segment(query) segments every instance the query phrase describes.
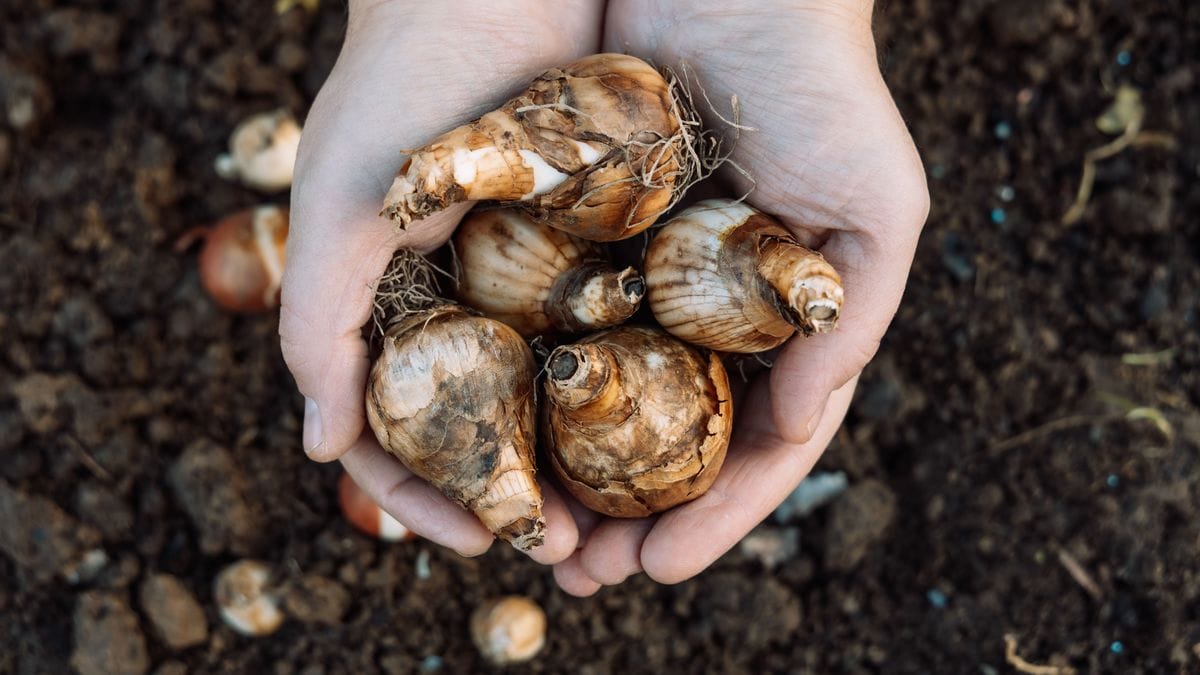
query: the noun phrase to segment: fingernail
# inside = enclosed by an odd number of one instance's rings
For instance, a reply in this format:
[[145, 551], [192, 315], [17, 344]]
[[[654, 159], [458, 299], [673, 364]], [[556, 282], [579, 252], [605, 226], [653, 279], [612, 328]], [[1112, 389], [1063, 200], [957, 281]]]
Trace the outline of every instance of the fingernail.
[[323, 427], [321, 415], [318, 405], [314, 399], [306, 397], [304, 411], [303, 436], [303, 446], [306, 452], [310, 454], [316, 450], [323, 442]]
[[828, 397], [821, 402], [821, 403], [815, 414], [807, 421], [805, 428], [805, 440], [811, 440], [815, 434], [821, 422], [828, 404]]

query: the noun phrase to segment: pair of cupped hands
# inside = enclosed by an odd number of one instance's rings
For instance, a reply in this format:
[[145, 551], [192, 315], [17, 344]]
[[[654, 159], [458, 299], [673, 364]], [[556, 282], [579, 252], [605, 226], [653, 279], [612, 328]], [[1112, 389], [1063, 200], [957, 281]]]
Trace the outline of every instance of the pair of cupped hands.
[[[480, 555], [495, 542], [491, 532], [384, 451], [365, 424], [364, 392], [369, 363], [361, 329], [371, 315], [374, 284], [400, 246], [429, 251], [446, 241], [470, 205], [460, 205], [412, 224], [405, 232], [379, 216], [382, 200], [408, 149], [420, 147], [438, 135], [499, 105], [543, 71], [600, 51], [629, 53], [678, 70], [684, 63], [719, 111], [737, 94], [745, 126], [731, 158], [755, 182], [748, 202], [776, 216], [806, 244], [818, 248], [843, 276], [845, 302], [837, 331], [789, 341], [770, 370], [754, 379], [735, 402], [734, 434], [724, 467], [712, 488], [700, 498], [655, 517], [613, 520], [588, 511], [544, 479], [546, 542], [529, 556], [553, 567], [557, 583], [570, 594], [587, 595], [642, 571], [660, 583], [677, 583], [702, 571], [764, 519], [806, 475], [840, 426], [861, 370], [870, 361], [899, 304], [929, 202], [921, 161], [879, 72], [871, 30], [871, 0], [623, 0], [418, 2], [351, 0], [344, 48], [307, 118], [295, 174], [280, 327], [283, 354], [305, 399], [303, 445], [314, 461], [340, 460], [359, 486], [415, 533], [467, 556]], [[742, 173], [728, 172], [728, 196], [738, 196], [750, 187]]]

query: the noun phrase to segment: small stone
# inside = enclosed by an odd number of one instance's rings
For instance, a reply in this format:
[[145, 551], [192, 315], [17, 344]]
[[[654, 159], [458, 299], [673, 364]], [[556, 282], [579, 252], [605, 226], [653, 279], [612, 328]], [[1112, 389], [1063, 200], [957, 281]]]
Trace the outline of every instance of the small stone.
[[873, 545], [882, 538], [895, 518], [897, 510], [897, 500], [889, 485], [875, 479], [869, 479], [853, 486], [832, 505], [828, 522], [824, 555], [825, 565], [832, 570], [847, 571], [858, 565]]
[[207, 440], [201, 439], [192, 443], [171, 466], [167, 477], [175, 498], [198, 530], [200, 550], [204, 553], [212, 556], [226, 550], [240, 555], [250, 555], [263, 534], [262, 518], [249, 499], [246, 481], [229, 451]]
[[79, 596], [74, 616], [74, 650], [70, 664], [82, 675], [140, 675], [149, 669], [149, 657], [144, 637], [136, 615], [118, 594], [102, 591], [88, 591]]
[[1036, 44], [1052, 31], [1062, 9], [1058, 0], [1006, 0], [992, 4], [988, 14], [991, 34], [1001, 46], [1008, 46]]
[[49, 87], [37, 76], [20, 67], [3, 55], [0, 55], [0, 110], [4, 115], [4, 120], [14, 129], [19, 132], [36, 129], [40, 122], [52, 109], [52, 99]]
[[189, 589], [176, 577], [166, 574], [155, 574], [148, 577], [141, 585], [139, 595], [141, 607], [149, 618], [159, 638], [170, 648], [178, 650], [205, 643], [208, 636], [207, 622], [203, 609]]
[[81, 570], [90, 569], [96, 558], [96, 547], [100, 541], [100, 534], [89, 526], [81, 524], [47, 498], [24, 494], [0, 480], [0, 549], [17, 563], [38, 583], [49, 581], [56, 573], [68, 580], [80, 578]]
[[125, 500], [105, 485], [97, 481], [84, 481], [77, 486], [75, 494], [75, 512], [82, 520], [95, 526], [102, 532], [106, 539], [113, 540], [125, 539], [131, 536], [134, 522], [133, 515]]
[[774, 512], [774, 517], [777, 522], [785, 524], [804, 517], [833, 500], [846, 490], [848, 483], [847, 475], [839, 470], [834, 472], [815, 472], [806, 477], [780, 505]]
[[318, 575], [308, 575], [289, 587], [284, 599], [284, 605], [289, 614], [302, 622], [335, 625], [339, 623], [349, 607], [351, 599], [349, 592], [334, 580]]
[[187, 675], [188, 671], [186, 665], [178, 661], [171, 660], [164, 662], [154, 671], [154, 675]]

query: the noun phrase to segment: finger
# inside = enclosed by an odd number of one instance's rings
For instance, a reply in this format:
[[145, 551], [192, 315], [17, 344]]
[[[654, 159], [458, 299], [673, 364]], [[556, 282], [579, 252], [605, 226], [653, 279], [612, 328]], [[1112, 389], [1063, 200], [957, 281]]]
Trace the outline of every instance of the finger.
[[601, 520], [601, 516], [582, 505], [581, 503], [568, 493], [561, 493], [566, 504], [576, 524], [578, 535], [577, 547], [582, 548], [590, 537], [591, 533]]
[[383, 450], [368, 431], [341, 458], [344, 467], [358, 485], [382, 508], [406, 527], [422, 537], [452, 549], [464, 556], [475, 556], [486, 552], [495, 538], [475, 516], [448, 499], [433, 487], [410, 472], [396, 459]]
[[542, 510], [546, 523], [544, 544], [528, 552], [529, 557], [535, 561], [543, 564], [552, 565], [562, 562], [574, 553], [579, 539], [575, 520], [563, 497], [554, 486], [544, 480], [539, 481], [544, 499]]
[[724, 466], [712, 488], [698, 499], [664, 514], [646, 537], [641, 549], [641, 563], [648, 576], [661, 583], [677, 583], [698, 574], [727, 551], [776, 508], [810, 470], [839, 427], [852, 397], [855, 381], [848, 383], [831, 396], [828, 410], [812, 439], [806, 444], [788, 443], [777, 435], [770, 417], [766, 384], [761, 380], [754, 387]]
[[618, 585], [629, 577], [642, 571], [640, 555], [642, 544], [658, 519], [650, 517], [631, 520], [625, 519], [606, 519], [594, 530], [586, 545], [581, 551], [580, 561], [582, 569], [593, 580], [604, 585]]
[[578, 597], [585, 597], [595, 594], [602, 586], [590, 578], [583, 570], [580, 564], [580, 555], [576, 553], [564, 561], [554, 566], [553, 572], [556, 583], [568, 594]]

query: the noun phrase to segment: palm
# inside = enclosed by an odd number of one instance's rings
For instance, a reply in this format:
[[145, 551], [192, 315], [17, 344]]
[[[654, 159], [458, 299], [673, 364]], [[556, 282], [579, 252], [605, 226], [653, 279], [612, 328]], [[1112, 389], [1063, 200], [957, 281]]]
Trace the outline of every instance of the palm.
[[[465, 210], [465, 204], [426, 219], [402, 233], [378, 215], [383, 196], [407, 149], [413, 148], [491, 108], [542, 71], [599, 50], [602, 1], [579, 0], [551, 5], [533, 0], [516, 0], [500, 12], [486, 2], [416, 3], [394, 1], [369, 4], [352, 2], [345, 46], [306, 121], [293, 187], [292, 220], [280, 322], [282, 350], [306, 400], [304, 443], [310, 456], [322, 462], [340, 458], [358, 483], [387, 510], [425, 537], [469, 555], [488, 549], [493, 537], [475, 518], [414, 477], [382, 449], [364, 426], [363, 394], [367, 371], [367, 349], [360, 332], [371, 314], [374, 282], [382, 274], [394, 250], [402, 246], [428, 250], [445, 242]], [[547, 544], [535, 557], [545, 562], [558, 562], [576, 547], [575, 527], [561, 500], [548, 488], [546, 511], [549, 532]]]
[[[867, 16], [828, 10], [773, 9], [770, 3], [757, 3], [738, 15], [723, 2], [609, 2], [604, 49], [640, 55], [677, 71], [688, 70], [717, 110], [702, 110], [712, 127], [722, 126], [719, 116], [730, 117], [729, 98], [737, 94], [744, 124], [755, 129], [741, 134], [731, 158], [753, 181], [750, 203], [781, 218], [804, 242], [818, 247], [843, 274], [847, 298], [838, 331], [787, 345], [769, 377], [760, 378], [740, 403], [729, 459], [716, 484], [706, 495], [655, 520], [627, 521], [581, 519], [581, 533], [588, 535], [580, 551], [556, 569], [560, 583], [573, 592], [586, 593], [642, 570], [661, 582], [677, 582], [702, 570], [764, 518], [808, 472], [844, 418], [857, 373], [873, 353], [898, 303], [928, 201], [919, 159], [877, 70]], [[744, 193], [752, 184], [739, 172], [727, 172], [733, 194]], [[709, 107], [703, 96], [696, 96], [701, 108]]]

